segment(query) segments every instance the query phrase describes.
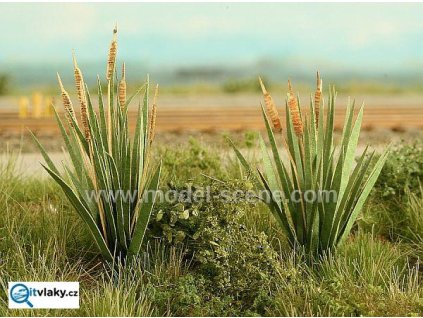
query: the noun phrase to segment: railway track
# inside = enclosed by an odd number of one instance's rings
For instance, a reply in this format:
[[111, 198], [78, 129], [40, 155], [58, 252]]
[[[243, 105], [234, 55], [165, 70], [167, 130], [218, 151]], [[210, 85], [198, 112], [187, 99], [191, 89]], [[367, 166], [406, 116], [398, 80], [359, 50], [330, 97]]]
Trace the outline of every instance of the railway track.
[[[226, 131], [259, 130], [265, 129], [259, 107], [164, 107], [158, 109], [157, 116], [157, 130], [160, 132], [180, 132], [199, 131], [203, 132]], [[423, 129], [423, 107], [419, 106], [411, 107], [391, 107], [387, 108], [379, 107], [369, 107], [365, 109], [363, 124], [363, 129], [371, 130], [379, 128], [397, 130], [401, 131], [409, 129]], [[53, 118], [21, 119], [16, 112], [10, 111], [0, 111], [0, 134], [18, 134], [32, 130], [35, 134], [50, 135], [54, 136], [59, 133], [57, 125]], [[336, 108], [335, 129], [341, 129], [344, 120], [345, 108]], [[129, 115], [130, 129], [134, 130], [136, 114], [135, 110], [131, 110]], [[284, 114], [281, 115], [283, 123], [285, 121]]]

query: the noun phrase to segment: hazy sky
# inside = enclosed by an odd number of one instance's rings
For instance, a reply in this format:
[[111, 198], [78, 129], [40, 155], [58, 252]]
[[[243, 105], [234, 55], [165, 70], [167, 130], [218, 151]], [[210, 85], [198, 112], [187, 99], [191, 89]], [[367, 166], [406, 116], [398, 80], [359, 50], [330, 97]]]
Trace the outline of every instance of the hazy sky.
[[104, 60], [111, 36], [111, 30], [116, 21], [119, 26], [119, 53], [121, 58], [153, 65], [204, 65], [249, 63], [263, 58], [282, 59], [286, 61], [305, 61], [318, 67], [327, 64], [353, 69], [357, 67], [375, 70], [409, 68], [423, 66], [423, 4], [325, 4], [321, 3], [285, 4], [133, 4], [95, 4], [48, 4], [2, 4], [0, 8], [2, 30], [1, 35], [0, 63], [17, 62], [38, 62], [42, 61], [61, 62], [69, 59], [73, 48], [80, 60], [91, 61]]

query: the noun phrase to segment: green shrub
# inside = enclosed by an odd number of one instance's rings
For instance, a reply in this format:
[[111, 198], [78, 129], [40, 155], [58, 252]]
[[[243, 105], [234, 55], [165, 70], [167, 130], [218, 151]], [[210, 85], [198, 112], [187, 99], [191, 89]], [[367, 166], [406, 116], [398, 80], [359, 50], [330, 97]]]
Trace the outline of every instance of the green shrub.
[[420, 186], [420, 193], [415, 190], [415, 193], [410, 190], [405, 191], [403, 199], [399, 202], [388, 202], [383, 201], [378, 203], [377, 202], [381, 198], [377, 196], [373, 197], [373, 202], [370, 206], [363, 220], [360, 224], [362, 228], [376, 232], [377, 234], [388, 238], [393, 241], [401, 241], [412, 244], [414, 246], [413, 250], [416, 257], [421, 257], [423, 250], [423, 188]]
[[222, 88], [223, 92], [228, 93], [235, 94], [233, 93], [248, 92], [259, 92], [260, 90], [259, 84], [258, 86], [255, 78], [251, 79], [233, 79], [229, 80], [222, 85]]
[[0, 96], [7, 94], [10, 90], [10, 76], [5, 74], [0, 74]]
[[423, 180], [423, 141], [416, 141], [410, 144], [401, 144], [396, 146], [389, 155], [385, 165], [382, 169], [381, 173], [375, 185], [375, 188], [379, 196], [380, 196], [385, 200], [397, 201], [401, 202], [403, 197], [406, 195], [406, 189], [410, 190], [413, 193], [418, 193], [419, 189], [419, 182]]
[[415, 194], [411, 194], [406, 211], [406, 216], [408, 225], [406, 231], [408, 234], [407, 236], [411, 238], [414, 242], [415, 241], [423, 243], [423, 187], [420, 185], [420, 195]]
[[200, 174], [202, 173], [219, 178], [224, 177], [224, 173], [218, 152], [206, 146], [196, 139], [192, 137], [190, 137], [187, 145], [180, 145], [177, 147], [168, 147], [160, 149], [160, 154], [162, 159], [163, 175], [163, 179], [179, 181], [185, 182], [189, 179], [205, 178]]
[[362, 228], [383, 236], [391, 240], [405, 239], [413, 241], [412, 236], [414, 236], [408, 229], [413, 226], [414, 221], [410, 221], [410, 211], [415, 211], [410, 206], [411, 197], [418, 198], [420, 191], [420, 183], [423, 182], [423, 141], [415, 141], [410, 144], [402, 144], [396, 145], [390, 153], [372, 192], [369, 204], [360, 223]]
[[246, 131], [244, 135], [244, 143], [246, 147], [250, 149], [256, 146], [258, 142], [260, 134], [258, 132], [254, 131]]
[[[168, 244], [186, 247], [187, 251], [186, 257], [191, 260], [191, 265], [194, 272], [203, 289], [202, 293], [207, 295], [220, 305], [223, 300], [226, 310], [216, 314], [223, 315], [254, 313], [263, 314], [267, 303], [271, 303], [271, 297], [274, 282], [273, 278], [277, 271], [279, 265], [277, 254], [269, 243], [267, 237], [264, 233], [257, 233], [245, 226], [241, 221], [247, 211], [253, 207], [254, 203], [247, 203], [243, 195], [229, 198], [222, 190], [232, 191], [236, 189], [243, 189], [243, 184], [235, 183], [215, 183], [211, 182], [209, 193], [211, 200], [195, 203], [185, 199], [173, 205], [162, 204], [158, 207], [159, 211], [152, 217], [150, 224], [150, 234], [154, 237], [163, 237]], [[195, 186], [190, 185], [176, 190], [182, 191], [195, 190]], [[226, 295], [223, 299], [220, 295]]]

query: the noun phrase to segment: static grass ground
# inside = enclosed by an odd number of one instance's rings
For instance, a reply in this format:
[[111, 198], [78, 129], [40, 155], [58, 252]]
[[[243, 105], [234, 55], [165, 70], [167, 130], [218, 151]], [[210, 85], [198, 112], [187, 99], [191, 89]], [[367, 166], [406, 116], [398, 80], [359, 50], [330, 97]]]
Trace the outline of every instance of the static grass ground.
[[[385, 196], [386, 182], [377, 186], [350, 238], [337, 252], [312, 261], [303, 256], [301, 250], [293, 251], [288, 248], [282, 235], [263, 205], [239, 202], [223, 203], [218, 197], [206, 205], [184, 207], [190, 210], [190, 218], [186, 220], [169, 221], [177, 206], [160, 204], [154, 210], [143, 255], [137, 262], [112, 270], [110, 266], [102, 262], [85, 226], [77, 216], [58, 187], [50, 180], [25, 176], [14, 164], [16, 158], [12, 158], [0, 168], [0, 304], [0, 316], [46, 315], [51, 316], [140, 316], [159, 315], [174, 316], [197, 315], [264, 315], [268, 316], [291, 315], [310, 316], [333, 315], [423, 316], [423, 288], [421, 284], [422, 274], [419, 266], [423, 248], [423, 226], [410, 226], [422, 222], [421, 195], [413, 189], [415, 201], [402, 194]], [[251, 185], [235, 160], [220, 151], [222, 144], [206, 145], [192, 140], [181, 146], [175, 147], [168, 145], [159, 150], [164, 166], [161, 188], [182, 188], [192, 186], [210, 186], [214, 189], [222, 187], [246, 189]], [[18, 281], [79, 281], [81, 288], [80, 310], [8, 310], [7, 305], [7, 282]], [[244, 141], [244, 151], [254, 160], [255, 136], [248, 136]], [[406, 152], [412, 162], [422, 152]], [[192, 239], [193, 230], [200, 233], [196, 240]], [[177, 241], [179, 232], [184, 232], [184, 237]], [[159, 209], [165, 216], [158, 221]], [[193, 210], [200, 210], [199, 216], [194, 216]]]

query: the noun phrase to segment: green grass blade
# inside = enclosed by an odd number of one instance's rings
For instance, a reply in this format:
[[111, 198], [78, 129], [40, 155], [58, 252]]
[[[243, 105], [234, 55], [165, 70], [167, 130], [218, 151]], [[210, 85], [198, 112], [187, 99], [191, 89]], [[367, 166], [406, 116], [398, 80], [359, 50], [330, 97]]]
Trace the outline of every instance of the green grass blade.
[[87, 225], [102, 254], [107, 260], [111, 261], [113, 258], [101, 233], [90, 213], [83, 204], [67, 183], [57, 174], [46, 166], [42, 165], [54, 180], [58, 183], [73, 206], [78, 213]]
[[294, 244], [296, 240], [295, 239], [294, 233], [287, 216], [286, 212], [282, 209], [280, 205], [274, 196], [274, 194], [269, 185], [267, 181], [260, 171], [258, 171], [260, 177], [265, 188], [268, 192], [270, 200], [270, 204], [266, 202], [270, 208], [276, 220], [281, 226], [290, 243]]
[[161, 162], [157, 168], [147, 187], [145, 189], [144, 193], [148, 194], [154, 191], [153, 199], [151, 195], [143, 196], [141, 200], [139, 212], [138, 217], [134, 226], [132, 239], [128, 251], [128, 256], [133, 257], [137, 256], [140, 250], [146, 230], [150, 217], [155, 201], [159, 184], [161, 169]]
[[365, 185], [360, 195], [350, 216], [344, 228], [342, 229], [339, 240], [339, 244], [343, 243], [347, 237], [355, 221], [363, 206], [379, 175], [385, 163], [389, 153], [389, 147], [381, 156], [376, 163], [372, 171], [369, 176]]
[[[259, 137], [259, 141], [261, 149], [264, 171], [267, 178], [267, 181], [272, 192], [273, 191], [279, 191], [279, 187], [275, 171], [273, 167], [272, 163], [262, 136], [260, 135]], [[281, 202], [278, 202], [278, 205], [281, 206]]]
[[234, 151], [238, 159], [241, 163], [241, 164], [247, 172], [249, 177], [252, 178], [253, 183], [256, 189], [259, 190], [263, 189], [263, 187], [260, 181], [248, 162], [238, 149], [230, 138], [227, 138], [227, 139]]
[[59, 174], [59, 173], [56, 167], [51, 159], [47, 153], [44, 148], [34, 134], [30, 131], [29, 131], [33, 139], [36, 143], [42, 155], [48, 166], [51, 170], [57, 174]]
[[123, 205], [122, 201], [123, 201], [122, 195], [127, 195], [119, 192], [122, 191], [121, 181], [119, 177], [119, 173], [114, 160], [113, 157], [107, 154], [109, 167], [111, 171], [112, 187], [115, 194], [115, 200], [114, 204], [113, 204], [116, 216], [115, 220], [117, 229], [118, 237], [118, 242], [123, 250], [127, 250], [127, 241], [125, 232], [124, 215]]

